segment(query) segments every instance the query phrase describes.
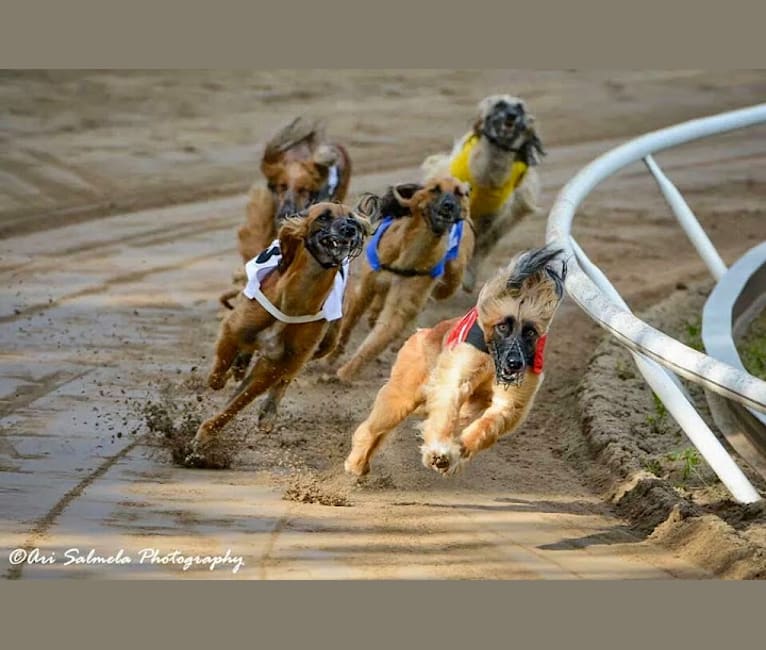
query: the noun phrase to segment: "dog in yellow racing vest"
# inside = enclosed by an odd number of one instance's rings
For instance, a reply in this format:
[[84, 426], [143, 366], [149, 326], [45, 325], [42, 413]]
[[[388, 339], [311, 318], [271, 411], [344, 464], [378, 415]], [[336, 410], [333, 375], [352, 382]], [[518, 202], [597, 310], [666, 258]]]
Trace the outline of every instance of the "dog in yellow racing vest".
[[457, 142], [450, 155], [438, 154], [426, 159], [422, 166], [427, 179], [447, 173], [471, 186], [470, 214], [476, 227], [476, 251], [464, 277], [463, 286], [469, 292], [473, 290], [478, 262], [487, 255], [495, 243], [525, 216], [537, 210], [540, 191], [539, 177], [534, 167], [545, 152], [534, 125], [534, 117], [527, 113], [524, 101], [509, 95], [493, 95], [482, 100], [478, 107], [478, 116], [472, 129]]

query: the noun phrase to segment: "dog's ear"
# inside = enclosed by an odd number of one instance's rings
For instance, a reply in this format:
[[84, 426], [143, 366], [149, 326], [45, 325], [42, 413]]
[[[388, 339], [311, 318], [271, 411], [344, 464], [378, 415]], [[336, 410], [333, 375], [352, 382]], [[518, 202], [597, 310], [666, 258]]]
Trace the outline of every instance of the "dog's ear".
[[391, 190], [393, 198], [402, 206], [410, 209], [414, 195], [423, 188], [423, 185], [416, 183], [404, 183], [392, 186]]
[[304, 210], [285, 219], [279, 231], [278, 236], [282, 258], [279, 265], [283, 268], [288, 268], [295, 258], [300, 248], [303, 244], [308, 230], [308, 210]]
[[520, 152], [519, 156], [522, 161], [529, 166], [537, 165], [540, 161], [541, 156], [546, 156], [543, 144], [534, 125], [535, 119], [532, 115], [527, 115], [527, 128], [524, 135], [524, 139], [520, 146]]
[[380, 199], [378, 211], [378, 218], [383, 218], [388, 217], [397, 218], [411, 215], [411, 200], [413, 195], [424, 186], [413, 183], [409, 184], [400, 184], [396, 186], [391, 186], [387, 191]]

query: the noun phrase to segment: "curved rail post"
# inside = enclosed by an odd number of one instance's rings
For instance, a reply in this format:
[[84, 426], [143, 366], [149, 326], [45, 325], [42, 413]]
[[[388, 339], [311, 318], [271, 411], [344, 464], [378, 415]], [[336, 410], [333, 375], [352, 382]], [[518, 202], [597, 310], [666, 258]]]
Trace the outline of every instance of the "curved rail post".
[[[671, 415], [686, 433], [690, 440], [737, 501], [744, 503], [751, 503], [759, 500], [760, 496], [739, 467], [698, 413], [675, 376], [657, 363], [636, 352], [631, 353], [638, 369], [656, 395], [663, 403]], [[627, 308], [627, 306], [603, 273], [593, 265], [576, 242], [572, 239], [572, 246], [582, 267], [603, 291]]]
[[[546, 243], [564, 249], [571, 259], [565, 286], [569, 295], [592, 318], [632, 352], [642, 373], [690, 438], [736, 499], [745, 503], [760, 499], [757, 492], [708, 428], [700, 437], [699, 414], [691, 416], [679, 400], [678, 386], [668, 382], [667, 374], [658, 372], [652, 361], [716, 393], [762, 413], [766, 413], [766, 383], [733, 366], [696, 351], [650, 326], [634, 316], [621, 299], [615, 300], [613, 287], [598, 286], [605, 278], [580, 250], [579, 262], [575, 252], [576, 243], [571, 239], [571, 227], [575, 212], [590, 191], [603, 180], [629, 164], [645, 160], [671, 205], [688, 233], [702, 234], [695, 243], [715, 277], [727, 271], [725, 266], [681, 195], [653, 162], [652, 153], [707, 136], [766, 122], [766, 103], [756, 106], [687, 122], [641, 136], [600, 156], [578, 172], [561, 190], [550, 212], [546, 232]], [[583, 272], [580, 262], [590, 270], [590, 274]]]

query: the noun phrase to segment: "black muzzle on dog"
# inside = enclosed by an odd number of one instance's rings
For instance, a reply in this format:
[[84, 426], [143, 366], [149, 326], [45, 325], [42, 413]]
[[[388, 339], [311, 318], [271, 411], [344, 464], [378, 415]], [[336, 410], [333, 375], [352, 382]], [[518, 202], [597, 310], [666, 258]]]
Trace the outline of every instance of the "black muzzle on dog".
[[526, 114], [522, 104], [513, 104], [503, 101], [497, 104], [485, 119], [482, 128], [482, 133], [495, 145], [507, 151], [517, 151], [520, 144], [520, 138], [527, 128]]
[[340, 267], [346, 259], [352, 259], [361, 253], [363, 246], [365, 232], [361, 224], [351, 217], [334, 218], [331, 223], [313, 232], [306, 241], [307, 248], [321, 266], [325, 268]]
[[488, 346], [495, 368], [496, 382], [507, 388], [520, 385], [524, 378], [526, 371], [534, 363], [535, 347], [531, 346], [520, 336], [512, 336], [498, 341], [492, 340]]
[[443, 194], [431, 204], [427, 214], [429, 225], [433, 233], [438, 236], [442, 235], [453, 225], [462, 218], [461, 204], [458, 198], [451, 191]]

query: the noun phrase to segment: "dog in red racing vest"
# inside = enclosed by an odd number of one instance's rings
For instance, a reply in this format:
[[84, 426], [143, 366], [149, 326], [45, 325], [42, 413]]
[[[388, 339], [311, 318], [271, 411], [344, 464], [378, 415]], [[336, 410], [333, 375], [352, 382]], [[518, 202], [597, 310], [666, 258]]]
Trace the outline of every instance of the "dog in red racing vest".
[[346, 472], [362, 476], [369, 471], [371, 457], [389, 432], [416, 411], [423, 411], [426, 418], [422, 426], [422, 463], [444, 475], [450, 474], [480, 451], [489, 448], [501, 437], [517, 429], [528, 415], [543, 379], [543, 356], [548, 329], [563, 295], [566, 265], [559, 257], [562, 251], [544, 248], [521, 252], [482, 288], [476, 306], [464, 316], [440, 322], [432, 328], [419, 330], [408, 339], [398, 354], [388, 381], [378, 393], [370, 415], [353, 434], [351, 451], [345, 462]]

